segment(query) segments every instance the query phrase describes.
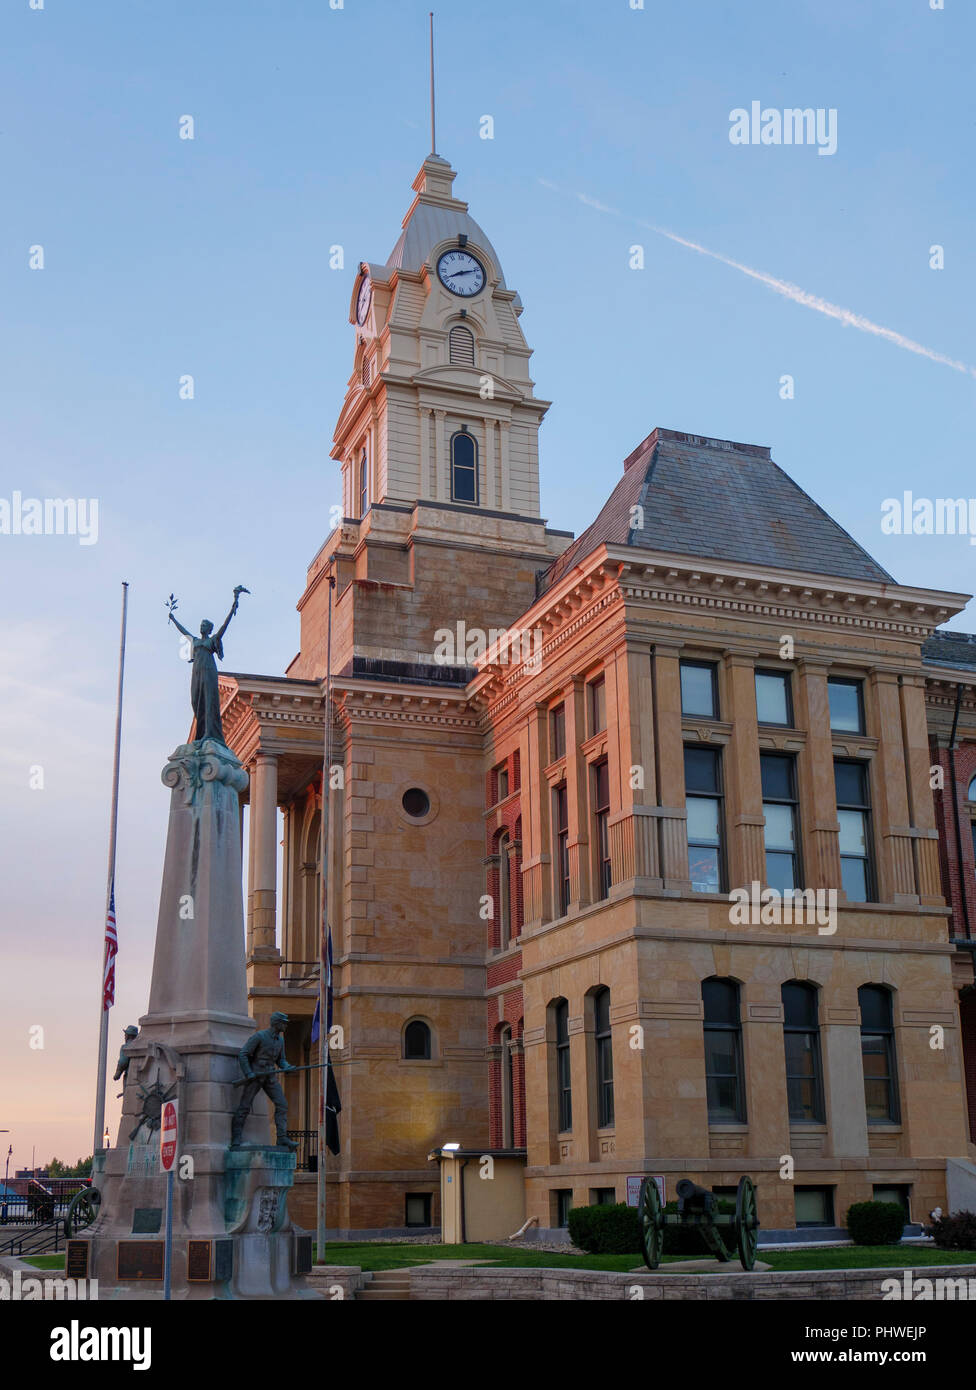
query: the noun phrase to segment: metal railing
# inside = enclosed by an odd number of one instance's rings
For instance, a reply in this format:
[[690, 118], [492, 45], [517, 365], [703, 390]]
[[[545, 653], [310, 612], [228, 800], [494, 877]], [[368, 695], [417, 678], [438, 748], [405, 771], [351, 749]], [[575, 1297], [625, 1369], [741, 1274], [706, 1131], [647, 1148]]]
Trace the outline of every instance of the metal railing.
[[318, 1132], [315, 1130], [287, 1130], [287, 1137], [298, 1144], [298, 1148], [296, 1152], [296, 1171], [317, 1172]]
[[61, 1249], [64, 1236], [64, 1224], [62, 1218], [39, 1226], [13, 1237], [0, 1244], [0, 1255], [7, 1255], [17, 1257], [50, 1252], [57, 1252]]

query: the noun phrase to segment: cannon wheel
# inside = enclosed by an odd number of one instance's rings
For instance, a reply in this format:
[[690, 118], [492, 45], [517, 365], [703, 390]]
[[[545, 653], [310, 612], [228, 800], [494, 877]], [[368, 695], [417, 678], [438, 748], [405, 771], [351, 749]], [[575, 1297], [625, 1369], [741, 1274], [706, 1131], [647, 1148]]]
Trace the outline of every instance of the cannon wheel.
[[659, 1266], [663, 1249], [664, 1214], [657, 1184], [652, 1178], [645, 1178], [641, 1183], [638, 1202], [638, 1213], [640, 1225], [644, 1259], [649, 1269], [655, 1269]]
[[100, 1206], [101, 1198], [99, 1190], [93, 1187], [81, 1189], [71, 1201], [64, 1223], [66, 1237], [70, 1238], [89, 1226], [94, 1222]]
[[736, 1202], [735, 1226], [739, 1254], [743, 1270], [750, 1271], [754, 1268], [757, 1252], [759, 1223], [756, 1190], [752, 1179], [745, 1175], [740, 1178], [737, 1191]]

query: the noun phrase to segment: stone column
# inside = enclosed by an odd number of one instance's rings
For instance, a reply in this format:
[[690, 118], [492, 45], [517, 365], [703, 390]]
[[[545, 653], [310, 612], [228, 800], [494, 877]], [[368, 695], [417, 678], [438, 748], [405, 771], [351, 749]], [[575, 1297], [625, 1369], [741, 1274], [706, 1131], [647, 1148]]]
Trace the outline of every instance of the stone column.
[[435, 468], [437, 480], [437, 496], [442, 500], [450, 501], [451, 495], [450, 463], [446, 456], [445, 439], [445, 428], [446, 410], [436, 408], [433, 412], [435, 424]]
[[485, 504], [488, 509], [494, 510], [498, 507], [497, 495], [494, 440], [495, 434], [495, 422], [491, 417], [483, 417], [485, 443], [484, 450], [485, 482]]
[[572, 694], [566, 699], [566, 777], [568, 820], [568, 848], [570, 884], [568, 911], [573, 913], [591, 902], [590, 886], [587, 778], [588, 769], [584, 758], [579, 750], [579, 743], [586, 739], [586, 688], [581, 677], [573, 679]]
[[876, 667], [870, 672], [869, 683], [875, 704], [879, 740], [878, 752], [874, 762], [874, 815], [877, 844], [884, 850], [879, 856], [879, 900], [902, 905], [916, 905], [914, 852], [902, 729], [898, 672]]
[[617, 727], [611, 730], [619, 769], [619, 798], [614, 784], [610, 828], [611, 859], [614, 887], [628, 886], [628, 891], [646, 891], [661, 888], [658, 836], [659, 817], [655, 815], [656, 775], [650, 645], [647, 641], [628, 638], [615, 654], [614, 669], [616, 689]]
[[904, 675], [901, 681], [901, 706], [906, 768], [909, 796], [909, 808], [916, 850], [916, 890], [923, 905], [936, 905], [942, 902], [942, 886], [934, 801], [929, 781], [931, 761], [925, 704], [925, 677], [920, 675]]
[[779, 983], [754, 977], [743, 991], [743, 1030], [746, 1114], [748, 1125], [748, 1152], [755, 1157], [779, 1156], [790, 1152], [790, 1136], [783, 1025], [784, 1017]]
[[548, 731], [548, 714], [546, 704], [537, 704], [530, 711], [520, 739], [522, 834], [523, 933], [535, 926], [552, 919], [551, 842], [550, 787], [541, 770], [547, 761]]
[[800, 758], [801, 813], [804, 836], [804, 867], [805, 887], [841, 890], [841, 873], [839, 849], [839, 822], [837, 817], [833, 762], [833, 742], [831, 733], [827, 681], [828, 667], [826, 663], [803, 658], [798, 663], [799, 676], [797, 698], [800, 720], [807, 730], [807, 740]]
[[273, 754], [259, 753], [256, 759], [253, 785], [252, 810], [253, 867], [254, 875], [250, 896], [252, 907], [252, 941], [254, 951], [275, 948], [277, 891], [277, 759]]
[[511, 484], [509, 450], [509, 438], [510, 422], [503, 420], [498, 422], [500, 433], [500, 457], [501, 509], [506, 512], [511, 511]]
[[680, 892], [690, 890], [687, 837], [679, 660], [680, 643], [655, 642], [654, 646], [653, 671], [655, 734], [655, 756], [657, 775], [657, 795], [660, 823], [660, 869], [665, 891]]
[[729, 852], [727, 869], [730, 888], [765, 882], [764, 821], [758, 739], [757, 710], [755, 692], [755, 653], [726, 652], [725, 659], [730, 710], [726, 716], [734, 726], [724, 762], [729, 830]]
[[421, 475], [420, 488], [420, 496], [435, 499], [437, 495], [437, 488], [436, 477], [432, 475], [430, 463], [430, 419], [432, 412], [429, 407], [422, 406], [419, 410], [420, 434], [420, 471]]
[[860, 1039], [860, 1017], [856, 992], [851, 989], [841, 1003], [826, 1005], [821, 1030], [829, 1153], [836, 1158], [864, 1158], [868, 1153], [868, 1136]]

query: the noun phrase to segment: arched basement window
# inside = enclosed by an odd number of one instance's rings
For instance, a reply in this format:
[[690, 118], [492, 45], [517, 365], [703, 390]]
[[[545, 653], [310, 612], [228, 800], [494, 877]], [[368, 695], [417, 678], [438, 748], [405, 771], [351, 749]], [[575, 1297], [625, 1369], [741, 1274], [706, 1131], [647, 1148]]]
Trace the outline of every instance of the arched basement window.
[[478, 504], [477, 454], [477, 445], [474, 437], [465, 430], [461, 430], [452, 436], [450, 444], [451, 476], [451, 495], [453, 501]]

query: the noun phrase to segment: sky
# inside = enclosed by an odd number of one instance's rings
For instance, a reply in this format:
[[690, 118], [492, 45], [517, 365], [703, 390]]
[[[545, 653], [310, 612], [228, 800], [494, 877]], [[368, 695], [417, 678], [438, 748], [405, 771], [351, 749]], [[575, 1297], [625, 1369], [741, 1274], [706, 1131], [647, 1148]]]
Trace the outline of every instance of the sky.
[[[0, 918], [0, 1140], [14, 1168], [91, 1152], [121, 585], [130, 586], [116, 899], [120, 945], [109, 1057], [146, 1009], [168, 804], [158, 773], [189, 727], [188, 681], [163, 604], [175, 591], [184, 623], [225, 615], [235, 583], [251, 589], [226, 640], [228, 669], [281, 674], [299, 646], [296, 602], [340, 491], [329, 449], [353, 358], [348, 306], [357, 262], [387, 260], [412, 197], [410, 185], [429, 147], [426, 5], [407, 0], [4, 0], [0, 13], [0, 300], [0, 591], [5, 597], [0, 682]], [[902, 583], [969, 594], [976, 587], [969, 535], [883, 534], [885, 499], [959, 497], [976, 492], [972, 456], [976, 376], [972, 69], [976, 12], [961, 0], [739, 0], [496, 0], [484, 6], [436, 0], [437, 149], [459, 171], [455, 187], [499, 252], [508, 286], [519, 290], [537, 395], [553, 402], [540, 434], [542, 509], [551, 526], [580, 533], [610, 494], [625, 457], [656, 425], [760, 445]], [[3, 534], [3, 510], [15, 496], [98, 501], [97, 536]], [[760, 111], [822, 110], [820, 144], [734, 143], [729, 136], [756, 102]], [[976, 631], [973, 605], [949, 626]], [[109, 1082], [109, 1125], [117, 1126], [116, 1088]]]

